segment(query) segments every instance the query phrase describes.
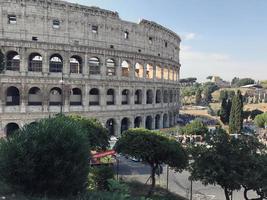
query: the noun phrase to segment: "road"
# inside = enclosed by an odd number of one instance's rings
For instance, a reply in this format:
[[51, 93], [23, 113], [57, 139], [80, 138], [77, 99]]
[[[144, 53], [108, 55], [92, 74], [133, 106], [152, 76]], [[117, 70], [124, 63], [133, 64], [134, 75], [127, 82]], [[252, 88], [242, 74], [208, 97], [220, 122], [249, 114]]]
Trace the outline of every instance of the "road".
[[[135, 162], [129, 159], [125, 158], [121, 156], [119, 158], [119, 176], [127, 180], [134, 180], [146, 183], [150, 175], [150, 167], [140, 162]], [[185, 171], [181, 173], [177, 173], [172, 170], [169, 170], [169, 190], [182, 196], [189, 198], [190, 194], [190, 188], [191, 184], [189, 180], [188, 181], [189, 173]], [[224, 193], [222, 189], [218, 186], [211, 185], [205, 186], [200, 182], [193, 182], [193, 200], [225, 200]], [[163, 173], [157, 179], [157, 184], [161, 185], [161, 186], [166, 188], [167, 184], [167, 166], [163, 166]], [[234, 192], [233, 196], [233, 200], [242, 200], [244, 199], [242, 190], [238, 192]]]

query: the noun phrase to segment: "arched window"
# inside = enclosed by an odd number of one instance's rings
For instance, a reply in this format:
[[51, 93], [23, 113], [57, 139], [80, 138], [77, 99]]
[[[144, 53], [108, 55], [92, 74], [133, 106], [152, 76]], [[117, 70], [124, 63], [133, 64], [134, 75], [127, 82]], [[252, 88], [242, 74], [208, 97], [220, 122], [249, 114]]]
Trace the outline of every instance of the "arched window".
[[163, 72], [163, 76], [164, 80], [168, 80], [169, 78], [169, 71], [167, 67], [165, 67]]
[[135, 77], [139, 78], [143, 78], [144, 76], [144, 69], [143, 65], [142, 65], [138, 63], [136, 63], [135, 68]]
[[156, 78], [159, 80], [163, 79], [162, 78], [162, 68], [160, 66], [156, 66]]
[[19, 128], [18, 124], [14, 123], [10, 123], [8, 124], [7, 124], [5, 129], [6, 137], [10, 137], [11, 136], [18, 130], [19, 130]]
[[63, 105], [63, 101], [62, 90], [60, 88], [56, 87], [55, 87], [51, 89], [50, 92], [49, 101], [49, 105]]
[[20, 55], [15, 51], [10, 51], [7, 53], [6, 62], [6, 69], [8, 70], [15, 71], [19, 71], [20, 69]]
[[130, 125], [130, 120], [127, 118], [123, 118], [121, 122], [121, 134], [124, 134], [122, 133], [129, 129]]
[[99, 58], [95, 57], [93, 57], [89, 59], [89, 63], [90, 75], [96, 75], [100, 74], [100, 62]]
[[115, 94], [114, 89], [108, 89], [107, 92], [107, 103], [106, 101], [107, 105], [114, 105], [115, 103]]
[[147, 64], [146, 67], [146, 78], [149, 79], [153, 79], [153, 66], [151, 64]]
[[42, 72], [42, 60], [43, 60], [41, 55], [37, 53], [33, 53], [31, 54], [30, 54], [29, 58], [29, 62], [28, 71], [37, 72]]
[[151, 90], [147, 90], [147, 94], [146, 92], [147, 96], [146, 104], [147, 103], [148, 104], [152, 104], [153, 102], [153, 91]]
[[115, 76], [116, 72], [115, 61], [112, 59], [107, 59], [106, 63], [107, 69], [107, 76]]
[[152, 124], [152, 120], [153, 120], [151, 116], [147, 116], [146, 119], [145, 124], [145, 128], [151, 130], [153, 129]]
[[142, 90], [138, 89], [140, 90], [136, 90], [135, 95], [135, 104], [142, 104]]
[[156, 103], [161, 103], [161, 102], [162, 96], [161, 98], [162, 94], [161, 96], [161, 90], [157, 90], [156, 93]]
[[90, 90], [89, 103], [89, 105], [99, 105], [100, 103], [100, 99], [99, 90], [96, 88], [94, 88]]
[[73, 55], [70, 59], [70, 73], [78, 74], [82, 74], [82, 58], [79, 56], [74, 55], [74, 57]]
[[121, 65], [121, 75], [124, 77], [129, 77], [130, 67], [130, 65], [128, 61], [123, 61]]
[[58, 54], [53, 54], [50, 58], [49, 68], [49, 72], [61, 73], [63, 68], [63, 61], [62, 57]]
[[112, 119], [107, 120], [106, 125], [106, 127], [108, 131], [110, 136], [114, 136], [115, 135], [116, 125], [116, 121], [115, 120], [111, 118]]
[[155, 118], [155, 129], [160, 129], [160, 116], [158, 113]]
[[130, 91], [126, 89], [127, 90], [123, 90], [122, 93], [122, 103], [121, 101], [122, 105], [124, 105], [131, 103], [130, 102], [129, 95], [130, 97]]
[[42, 105], [42, 94], [40, 88], [36, 87], [32, 87], [29, 91], [28, 100], [28, 105], [35, 106]]
[[7, 87], [6, 96], [6, 105], [9, 106], [16, 106], [20, 105], [20, 93], [18, 89], [18, 88], [12, 86], [8, 88]]
[[168, 96], [168, 91], [166, 90], [164, 90], [163, 102], [166, 103], [168, 103], [169, 97], [168, 99], [169, 94]]
[[142, 124], [142, 117], [139, 116], [135, 118], [134, 123], [134, 128], [140, 128]]
[[82, 105], [82, 93], [81, 89], [77, 88], [73, 88], [71, 91], [70, 98], [70, 105], [73, 106], [77, 106]]
[[169, 90], [169, 102], [172, 103], [173, 103], [173, 91], [171, 90]]
[[163, 116], [163, 128], [168, 128], [168, 116], [169, 115], [165, 114]]
[[173, 126], [173, 118], [172, 113], [169, 113], [169, 126]]
[[169, 80], [172, 80], [170, 81], [174, 80], [174, 72], [172, 68], [169, 70]]

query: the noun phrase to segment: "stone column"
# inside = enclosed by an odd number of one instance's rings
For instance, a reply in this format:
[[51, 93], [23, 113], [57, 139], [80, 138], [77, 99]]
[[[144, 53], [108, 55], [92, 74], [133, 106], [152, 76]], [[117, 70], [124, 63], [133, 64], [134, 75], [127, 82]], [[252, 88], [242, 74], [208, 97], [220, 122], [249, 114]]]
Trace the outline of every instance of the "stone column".
[[121, 79], [122, 71], [121, 67], [122, 61], [122, 60], [120, 57], [118, 60], [118, 63], [116, 63], [117, 67], [116, 65], [116, 73], [119, 80]]
[[84, 111], [87, 112], [89, 111], [89, 89], [90, 89], [88, 84], [85, 84], [84, 88], [83, 103], [84, 107]]
[[71, 86], [66, 83], [64, 83], [62, 92], [63, 98], [63, 106], [62, 104], [63, 108], [63, 112], [67, 112], [67, 114], [70, 110], [70, 94]]
[[20, 88], [20, 112], [22, 113], [26, 113], [26, 109], [28, 100], [28, 87], [26, 85], [22, 85]]
[[101, 62], [100, 65], [100, 69], [101, 77], [104, 77], [102, 78], [106, 77], [106, 69], [107, 71], [106, 62], [106, 58], [105, 53], [104, 55], [100, 61]]
[[28, 70], [27, 71], [28, 67], [28, 62], [27, 64], [28, 60], [26, 50], [25, 48], [22, 48], [20, 52], [19, 51], [20, 57], [20, 72], [22, 76], [25, 76]]
[[4, 106], [5, 98], [5, 94], [4, 90], [3, 85], [4, 84], [0, 83], [0, 113], [3, 113], [3, 109], [5, 105]]
[[105, 111], [106, 109], [106, 88], [103, 86], [99, 87], [100, 102], [101, 110]]
[[146, 91], [146, 87], [144, 87], [142, 91], [142, 105], [146, 105], [146, 101], [147, 103], [146, 98], [147, 98]]
[[48, 52], [46, 51], [44, 51], [42, 57], [43, 55], [42, 67], [42, 71], [45, 77], [46, 76], [47, 76], [49, 72], [49, 59], [50, 59], [48, 55]]
[[88, 78], [89, 77], [89, 73], [88, 60], [88, 55], [89, 54], [85, 53], [83, 65], [83, 74], [84, 78]]
[[120, 106], [122, 101], [122, 100], [121, 96], [122, 98], [121, 92], [122, 94], [122, 90], [120, 86], [116, 89], [118, 90], [115, 92], [115, 102], [117, 106]]
[[70, 52], [66, 52], [62, 55], [64, 55], [63, 58], [63, 70], [62, 68], [63, 77], [66, 78], [70, 75]]
[[42, 95], [43, 93], [42, 100], [43, 105], [42, 108], [43, 112], [46, 112], [44, 113], [48, 112], [49, 104], [49, 99], [50, 93], [49, 89], [50, 89], [46, 84], [42, 89]]

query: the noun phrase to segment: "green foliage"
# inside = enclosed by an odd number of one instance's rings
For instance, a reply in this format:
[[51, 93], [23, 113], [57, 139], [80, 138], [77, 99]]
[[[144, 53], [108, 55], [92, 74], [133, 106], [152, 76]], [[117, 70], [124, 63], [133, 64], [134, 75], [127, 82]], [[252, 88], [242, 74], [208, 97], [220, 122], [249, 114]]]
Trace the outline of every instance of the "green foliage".
[[267, 114], [265, 111], [265, 113], [257, 115], [254, 120], [254, 124], [255, 123], [257, 127], [262, 128], [264, 128], [267, 124]]
[[33, 125], [27, 125], [15, 135], [7, 140], [2, 140], [0, 144], [0, 178], [12, 187], [25, 192], [41, 195], [64, 195], [75, 194], [85, 189], [89, 170], [88, 165], [88, 160], [90, 148], [83, 130], [79, 124], [68, 118], [63, 116], [58, 116], [56, 117], [42, 120]]
[[195, 82], [196, 84], [197, 78], [191, 77], [188, 78], [180, 79], [179, 83], [180, 82], [182, 84], [189, 85], [193, 85]]
[[252, 110], [250, 116], [253, 121], [257, 115], [263, 114], [263, 111], [256, 109], [254, 110]]
[[212, 93], [220, 88], [214, 83], [210, 82], [206, 82], [203, 86], [204, 100], [206, 103], [207, 104], [211, 102], [212, 100]]
[[206, 76], [206, 79], [211, 80], [212, 78], [212, 76], [208, 76], [207, 78]]
[[161, 132], [144, 129], [131, 129], [127, 130], [117, 142], [115, 146], [115, 150], [119, 153], [137, 158], [137, 159], [141, 159], [145, 162], [149, 164], [151, 168], [151, 174], [152, 182], [151, 191], [153, 192], [155, 185], [155, 176], [156, 170], [160, 165], [165, 163], [179, 171], [185, 169], [186, 165], [187, 167], [188, 157], [186, 152], [183, 148], [180, 143], [166, 137]]
[[233, 97], [231, 109], [230, 113], [229, 126], [229, 132], [232, 134], [236, 133], [241, 134], [241, 133], [243, 126], [243, 98], [240, 91], [238, 90], [236, 95]]
[[208, 129], [206, 125], [201, 121], [197, 119], [195, 120], [192, 121], [192, 122], [181, 128], [180, 129], [180, 134], [187, 135], [205, 135], [208, 131]]
[[250, 78], [243, 78], [241, 79], [237, 77], [234, 77], [231, 83], [232, 87], [239, 87], [251, 84], [255, 84], [255, 80], [254, 80]]
[[87, 135], [90, 145], [93, 150], [106, 150], [109, 145], [109, 139], [110, 137], [108, 133], [108, 130], [102, 126], [102, 124], [96, 119], [92, 118], [90, 119], [76, 115], [70, 115], [69, 118], [76, 121], [80, 123], [81, 125], [86, 131], [85, 131]]
[[90, 177], [92, 179], [95, 186], [94, 188], [101, 191], [102, 190], [108, 190], [109, 183], [108, 180], [114, 178], [114, 172], [112, 166], [95, 166], [91, 168]]
[[228, 91], [226, 90], [221, 90], [220, 93], [219, 100], [221, 103], [224, 99], [227, 100], [228, 98]]
[[0, 73], [4, 70], [5, 66], [5, 59], [3, 58], [5, 58], [3, 53], [2, 52], [0, 48]]
[[228, 124], [229, 123], [230, 109], [232, 108], [229, 108], [230, 104], [229, 103], [226, 99], [223, 99], [221, 105], [220, 114], [219, 112], [220, 118], [220, 119], [224, 124]]
[[197, 89], [196, 93], [195, 102], [196, 100], [196, 105], [200, 105], [202, 100], [202, 93], [201, 89]]

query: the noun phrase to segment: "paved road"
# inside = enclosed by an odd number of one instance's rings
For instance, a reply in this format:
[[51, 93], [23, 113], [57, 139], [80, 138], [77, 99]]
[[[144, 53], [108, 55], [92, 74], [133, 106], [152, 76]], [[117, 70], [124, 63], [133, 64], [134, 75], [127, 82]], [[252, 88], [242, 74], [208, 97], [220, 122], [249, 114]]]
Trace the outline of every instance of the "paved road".
[[[119, 157], [120, 162], [119, 169], [119, 176], [126, 179], [131, 180], [136, 180], [141, 182], [146, 183], [150, 175], [150, 167], [139, 162], [135, 162], [129, 159], [125, 159], [124, 157]], [[205, 186], [199, 182], [193, 182], [193, 200], [225, 200], [224, 194], [222, 189], [218, 186], [209, 185]], [[188, 180], [189, 174], [187, 171], [181, 173], [177, 173], [169, 169], [169, 190], [187, 198], [189, 198], [190, 192], [190, 181]], [[163, 174], [159, 177], [157, 177], [157, 184], [159, 184], [163, 187], [166, 187], [167, 183], [167, 168], [165, 165], [163, 169]], [[242, 191], [238, 192], [234, 192], [233, 200], [244, 200]]]

